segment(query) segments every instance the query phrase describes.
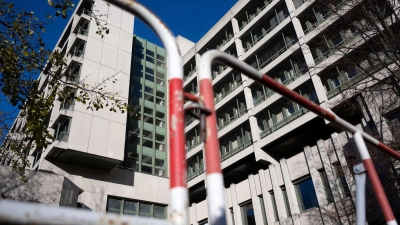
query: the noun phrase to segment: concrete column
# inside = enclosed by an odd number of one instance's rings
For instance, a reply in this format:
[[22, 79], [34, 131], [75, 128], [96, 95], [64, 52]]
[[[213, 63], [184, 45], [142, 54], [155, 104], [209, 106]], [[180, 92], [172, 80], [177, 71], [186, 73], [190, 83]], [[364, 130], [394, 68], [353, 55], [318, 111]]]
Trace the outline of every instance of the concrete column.
[[314, 87], [320, 104], [328, 101], [326, 94], [326, 93], [325, 89], [323, 85], [320, 77], [315, 75], [309, 74], [311, 75], [311, 79]]
[[331, 137], [333, 147], [335, 150], [341, 166], [347, 183], [351, 194], [354, 202], [355, 202], [355, 198], [353, 198], [353, 196], [355, 196], [356, 189], [354, 180], [352, 174], [351, 174], [349, 166], [344, 155], [344, 144], [349, 141], [348, 140], [346, 134], [346, 132], [342, 132], [341, 134], [335, 133], [332, 134]]
[[255, 215], [255, 220], [257, 225], [263, 225], [264, 223], [263, 218], [263, 214], [259, 198], [257, 195], [255, 180], [254, 175], [249, 175], [248, 180], [249, 180], [250, 190], [253, 207], [253, 208]]
[[234, 14], [231, 14], [231, 22], [233, 30], [234, 36], [236, 38], [240, 30], [239, 31], [239, 26], [238, 22], [236, 18], [234, 18]]
[[[241, 60], [243, 60], [244, 51], [243, 49], [242, 42], [235, 34], [235, 44], [237, 52], [238, 58]], [[243, 76], [242, 77], [243, 79]]]
[[232, 205], [234, 216], [235, 224], [242, 224], [243, 219], [242, 216], [241, 210], [239, 205], [238, 204], [236, 190], [236, 186], [235, 184], [231, 184], [230, 188], [231, 194]]
[[304, 151], [307, 162], [311, 177], [313, 182], [317, 197], [319, 205], [324, 206], [328, 204], [327, 196], [326, 195], [323, 184], [322, 180], [319, 173], [316, 168], [312, 154], [311, 150], [309, 146], [304, 147]]
[[197, 210], [196, 207], [197, 207], [196, 203], [192, 203], [191, 207], [189, 209], [189, 217], [190, 215], [189, 220], [190, 224], [194, 225], [198, 225], [197, 218], [197, 212], [196, 214]]
[[230, 196], [232, 195], [228, 194], [229, 190], [225, 189], [225, 197], [226, 201], [225, 210], [227, 222], [228, 225], [233, 225], [233, 223], [229, 205], [231, 205], [228, 203], [232, 200], [228, 198], [232, 197]]
[[263, 195], [263, 199], [265, 208], [265, 212], [267, 221], [268, 224], [272, 224], [275, 223], [273, 208], [271, 197], [269, 191], [269, 190], [273, 188], [270, 186], [272, 186], [270, 178], [270, 173], [268, 169], [266, 170], [259, 170], [259, 174], [261, 186], [261, 190]]
[[[317, 140], [317, 145], [324, 168], [328, 178], [329, 184], [329, 185], [331, 189], [335, 204], [336, 204], [339, 215], [339, 219], [342, 224], [347, 224], [350, 222], [345, 218], [347, 217], [343, 216], [345, 208], [344, 209], [343, 199], [340, 194], [339, 187], [338, 183], [337, 182], [338, 177], [336, 175], [331, 165], [328, 154], [328, 149], [327, 149], [323, 140]], [[332, 150], [329, 151], [333, 151], [333, 148]]]
[[196, 69], [197, 69], [199, 64], [200, 64], [201, 55], [198, 53], [197, 54], [197, 49], [195, 49], [196, 53], [195, 52], [195, 57]]
[[288, 198], [288, 203], [289, 203], [292, 216], [293, 222], [294, 225], [300, 225], [300, 217], [299, 219], [300, 210], [297, 199], [295, 191], [295, 188], [290, 178], [287, 165], [286, 159], [281, 159], [280, 162], [283, 176], [285, 184], [287, 194]]
[[276, 202], [277, 209], [279, 220], [280, 222], [285, 220], [288, 216], [286, 212], [282, 190], [278, 183], [276, 166], [277, 168], [279, 165], [280, 164], [276, 165], [277, 166], [271, 164], [269, 167], [272, 184], [272, 186]]

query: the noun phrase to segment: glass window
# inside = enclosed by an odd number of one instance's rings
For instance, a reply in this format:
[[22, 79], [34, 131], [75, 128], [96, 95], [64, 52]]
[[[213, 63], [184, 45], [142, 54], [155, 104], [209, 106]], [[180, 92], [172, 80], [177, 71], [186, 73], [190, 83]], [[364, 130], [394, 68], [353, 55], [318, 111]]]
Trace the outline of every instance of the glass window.
[[165, 207], [163, 206], [154, 205], [153, 216], [159, 218], [163, 218], [167, 217], [165, 215]]
[[163, 61], [165, 60], [164, 56], [162, 56], [158, 54], [157, 55], [157, 59]]
[[153, 51], [150, 50], [146, 50], [146, 54], [150, 56], [154, 57], [154, 55], [155, 55]]
[[154, 64], [154, 58], [147, 56], [146, 57], [146, 61], [147, 61]]
[[254, 225], [256, 224], [255, 221], [254, 209], [253, 208], [252, 201], [241, 206], [243, 217], [243, 224], [246, 225]]
[[139, 210], [139, 215], [142, 216], [151, 217], [151, 205], [149, 204], [144, 203], [140, 203]]
[[299, 206], [301, 211], [304, 211], [311, 208], [316, 207], [318, 206], [318, 202], [314, 186], [311, 178], [309, 177], [295, 184], [295, 188]]
[[150, 68], [146, 67], [145, 72], [146, 70], [146, 73], [153, 75], [154, 74], [154, 70]]
[[126, 214], [136, 215], [137, 211], [136, 213], [137, 202], [129, 201], [125, 200], [124, 203], [124, 208], [123, 213]]
[[110, 199], [112, 198], [108, 199], [107, 211], [111, 212], [120, 213], [121, 211], [121, 206], [122, 200], [118, 199]]

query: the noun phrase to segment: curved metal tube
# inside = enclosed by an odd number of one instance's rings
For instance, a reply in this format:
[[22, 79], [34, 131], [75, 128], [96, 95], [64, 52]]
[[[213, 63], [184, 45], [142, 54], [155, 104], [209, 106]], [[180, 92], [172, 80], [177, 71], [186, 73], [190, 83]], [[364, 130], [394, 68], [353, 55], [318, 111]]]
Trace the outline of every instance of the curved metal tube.
[[134, 0], [107, 0], [111, 3], [133, 14], [138, 17], [148, 25], [158, 36], [161, 40], [166, 50], [167, 57], [169, 88], [169, 95], [170, 99], [169, 104], [169, 151], [170, 155], [169, 159], [170, 165], [170, 206], [168, 212], [168, 219], [175, 225], [185, 225], [189, 224], [188, 209], [189, 204], [188, 199], [188, 191], [186, 185], [186, 160], [184, 126], [183, 91], [182, 92], [183, 82], [183, 66], [181, 57], [173, 34], [161, 20], [149, 10]]

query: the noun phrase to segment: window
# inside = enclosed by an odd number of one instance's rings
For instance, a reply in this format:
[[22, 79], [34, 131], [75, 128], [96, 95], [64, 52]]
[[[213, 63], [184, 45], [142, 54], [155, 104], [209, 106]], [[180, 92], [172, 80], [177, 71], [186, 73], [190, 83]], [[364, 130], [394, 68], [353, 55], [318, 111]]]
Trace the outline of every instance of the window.
[[243, 224], [246, 225], [254, 225], [256, 224], [255, 219], [254, 211], [253, 206], [251, 201], [241, 206], [242, 213], [243, 217]]
[[295, 184], [295, 189], [298, 201], [299, 206], [301, 211], [304, 211], [314, 207], [318, 207], [318, 202], [314, 186], [311, 178], [309, 177], [307, 178], [302, 180]]
[[148, 217], [153, 217], [157, 218], [166, 219], [166, 206], [155, 204], [142, 202], [126, 199], [121, 199], [112, 197], [108, 197], [107, 206], [107, 212], [109, 212], [121, 214], [136, 215]]
[[325, 193], [326, 197], [327, 197], [328, 203], [332, 203], [334, 201], [330, 186], [329, 185], [329, 181], [325, 170], [320, 170], [319, 173], [321, 178]]

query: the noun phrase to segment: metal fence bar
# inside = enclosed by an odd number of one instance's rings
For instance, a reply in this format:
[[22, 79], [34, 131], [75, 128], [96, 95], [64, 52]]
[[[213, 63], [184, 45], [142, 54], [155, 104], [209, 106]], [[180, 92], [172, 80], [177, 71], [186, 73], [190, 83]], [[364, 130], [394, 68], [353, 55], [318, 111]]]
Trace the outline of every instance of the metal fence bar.
[[382, 151], [399, 160], [400, 160], [400, 154], [391, 148], [344, 120], [328, 110], [323, 108], [297, 93], [289, 89], [272, 78], [261, 73], [249, 65], [226, 53], [215, 50], [210, 50], [203, 54], [199, 66], [199, 79], [203, 76], [202, 73], [210, 73], [210, 70], [212, 63], [217, 62], [225, 64], [230, 66], [234, 69], [246, 75], [264, 85], [288, 99], [295, 102], [318, 115], [319, 116], [337, 125], [344, 130], [353, 133], [359, 132], [365, 140], [372, 144]]
[[170, 181], [170, 200], [169, 215], [168, 219], [175, 225], [185, 225], [189, 224], [188, 209], [189, 204], [188, 199], [186, 168], [185, 138], [184, 131], [185, 121], [183, 105], [183, 63], [173, 34], [159, 18], [146, 8], [137, 2], [130, 0], [107, 0], [111, 3], [133, 14], [145, 22], [158, 36], [161, 40], [166, 50], [168, 61], [168, 65], [169, 95], [170, 99], [169, 104], [169, 143]]
[[113, 213], [108, 213], [106, 214], [98, 212], [94, 212], [82, 209], [70, 208], [62, 207], [58, 208], [34, 203], [25, 203], [3, 200], [5, 201], [0, 201], [0, 224], [29, 224], [52, 225], [111, 225], [109, 224], [118, 225], [170, 225], [171, 223], [167, 220], [126, 215], [121, 216], [121, 215]]
[[379, 204], [384, 216], [385, 220], [388, 225], [397, 225], [397, 221], [396, 221], [389, 203], [386, 195], [379, 178], [366, 146], [360, 132], [356, 132], [353, 136], [360, 156], [365, 169], [369, 178]]
[[289, 89], [268, 76], [261, 73], [249, 65], [224, 52], [214, 50], [210, 50], [203, 54], [199, 66], [199, 73], [198, 77], [206, 107], [212, 110], [212, 116], [207, 119], [207, 134], [206, 151], [207, 173], [207, 184], [214, 182], [215, 185], [207, 187], [209, 217], [212, 224], [217, 224], [220, 220], [225, 219], [225, 215], [220, 213], [225, 207], [225, 201], [221, 203], [221, 196], [217, 196], [215, 193], [223, 195], [221, 184], [222, 177], [220, 169], [219, 155], [219, 148], [218, 141], [213, 138], [217, 137], [215, 115], [213, 97], [213, 90], [211, 84], [212, 63], [217, 62], [225, 64], [257, 81], [290, 100], [297, 103], [321, 117], [328, 120], [349, 132], [353, 133], [361, 155], [364, 154], [363, 160], [363, 164], [371, 181], [373, 187], [387, 224], [393, 225], [397, 224], [373, 164], [364, 143], [363, 138], [375, 146], [382, 151], [399, 160], [400, 160], [400, 154], [391, 148], [385, 145], [346, 121], [295, 92]]

